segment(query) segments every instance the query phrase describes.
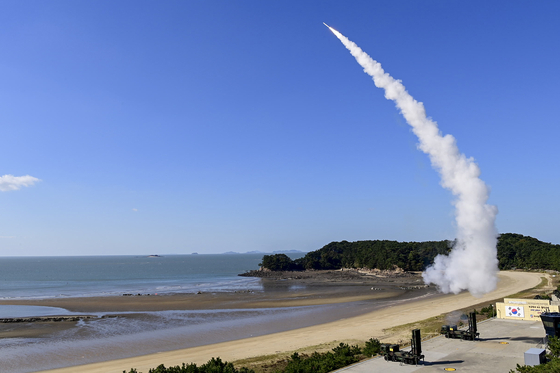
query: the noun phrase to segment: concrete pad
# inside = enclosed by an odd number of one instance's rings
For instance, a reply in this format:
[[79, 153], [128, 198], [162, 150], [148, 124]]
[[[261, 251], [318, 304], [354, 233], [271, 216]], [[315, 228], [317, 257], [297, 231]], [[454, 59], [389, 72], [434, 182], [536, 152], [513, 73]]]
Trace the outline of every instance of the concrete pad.
[[493, 319], [478, 324], [480, 339], [476, 341], [465, 341], [454, 339], [448, 339], [442, 336], [422, 342], [422, 352], [425, 356], [424, 363], [417, 366], [385, 361], [382, 357], [374, 358], [337, 371], [347, 373], [357, 373], [394, 372], [403, 373], [416, 372], [420, 373], [441, 372], [446, 368], [453, 368], [458, 372], [475, 372], [484, 373], [507, 372], [511, 369], [515, 369], [517, 364], [524, 365], [524, 352], [533, 347], [543, 348], [541, 344], [545, 334], [541, 321], [532, 321]]

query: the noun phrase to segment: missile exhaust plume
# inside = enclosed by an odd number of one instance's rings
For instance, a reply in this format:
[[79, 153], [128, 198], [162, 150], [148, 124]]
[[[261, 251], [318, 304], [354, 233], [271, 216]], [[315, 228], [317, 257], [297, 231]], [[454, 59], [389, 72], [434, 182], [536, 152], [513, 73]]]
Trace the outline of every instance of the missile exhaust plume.
[[435, 259], [433, 265], [427, 268], [423, 274], [424, 282], [434, 284], [444, 293], [458, 293], [463, 290], [468, 290], [473, 296], [480, 296], [495, 289], [497, 281], [497, 232], [495, 227], [496, 207], [488, 204], [489, 188], [479, 177], [481, 171], [473, 158], [468, 158], [458, 150], [454, 136], [442, 135], [436, 122], [427, 117], [423, 104], [415, 100], [406, 90], [400, 80], [396, 80], [383, 70], [380, 63], [374, 60], [355, 44], [333, 28], [325, 24], [351, 53], [367, 74], [371, 76], [376, 86], [384, 89], [386, 98], [393, 101], [419, 140], [418, 148], [428, 155], [432, 165], [438, 172], [441, 178], [440, 184], [454, 195], [455, 216], [457, 228], [457, 238], [449, 255], [438, 255]]

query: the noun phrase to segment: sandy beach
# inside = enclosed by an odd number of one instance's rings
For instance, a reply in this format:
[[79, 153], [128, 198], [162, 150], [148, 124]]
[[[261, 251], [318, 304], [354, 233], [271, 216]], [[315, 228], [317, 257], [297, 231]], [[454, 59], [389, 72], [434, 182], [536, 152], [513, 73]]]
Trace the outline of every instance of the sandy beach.
[[[8, 299], [0, 300], [0, 306], [7, 305], [54, 307], [63, 309], [75, 314], [115, 316], [122, 318], [142, 318], [154, 313], [172, 310], [176, 311], [221, 310], [228, 312], [232, 310], [283, 309], [291, 307], [304, 307], [355, 302], [376, 302], [386, 300], [402, 300], [423, 295], [428, 292], [435, 293], [434, 289], [424, 289], [412, 291], [400, 289], [418, 286], [422, 281], [418, 274], [399, 276], [392, 278], [369, 276], [350, 271], [315, 271], [304, 278], [291, 278], [292, 273], [278, 274], [277, 278], [262, 279], [264, 291], [246, 290], [231, 292], [164, 293], [160, 294], [137, 294], [122, 296], [88, 297], [63, 297], [40, 299]], [[0, 324], [0, 338], [24, 338], [45, 337], [54, 333], [70, 329], [75, 326], [76, 322], [32, 322], [34, 323]], [[333, 315], [323, 320], [332, 320], [338, 318], [355, 316], [365, 310], [349, 312], [341, 309], [338, 315]], [[300, 320], [304, 324], [312, 325], [318, 321]], [[373, 306], [366, 304], [365, 312]], [[291, 328], [284, 326], [284, 331]], [[316, 314], [311, 318], [317, 318]]]
[[[497, 290], [477, 299], [469, 294], [427, 296], [419, 294], [412, 299], [394, 297], [386, 307], [361, 315], [303, 328], [237, 340], [116, 360], [80, 365], [79, 371], [89, 373], [120, 373], [134, 367], [143, 373], [163, 363], [167, 366], [190, 362], [203, 363], [214, 357], [220, 357], [224, 360], [231, 361], [288, 351], [335, 341], [352, 343], [364, 341], [372, 337], [382, 339], [401, 338], [395, 335], [387, 335], [385, 329], [417, 321], [513, 294], [520, 291], [534, 287], [540, 283], [543, 274], [505, 271], [499, 274], [500, 281]], [[236, 304], [244, 304], [248, 307], [269, 306], [273, 303], [279, 306], [307, 303], [316, 304], [323, 302], [347, 302], [374, 296], [381, 297], [365, 290], [354, 286], [354, 293], [348, 289], [327, 290], [323, 297], [317, 296], [294, 296], [282, 291], [279, 299], [251, 299], [252, 294], [238, 294], [221, 305], [226, 308]], [[111, 301], [111, 308], [149, 310], [155, 307], [147, 297], [140, 299], [123, 299], [118, 302]], [[92, 300], [91, 304], [81, 301], [74, 304], [75, 309], [94, 311], [109, 306]], [[72, 299], [68, 299], [66, 305], [58, 300], [42, 301], [43, 306], [52, 302], [57, 306], [71, 308]], [[168, 296], [165, 307], [179, 307], [179, 297]], [[76, 366], [47, 371], [55, 373], [67, 373], [76, 371]], [[215, 305], [208, 293], [206, 305]], [[205, 304], [204, 299], [199, 297], [201, 308]]]

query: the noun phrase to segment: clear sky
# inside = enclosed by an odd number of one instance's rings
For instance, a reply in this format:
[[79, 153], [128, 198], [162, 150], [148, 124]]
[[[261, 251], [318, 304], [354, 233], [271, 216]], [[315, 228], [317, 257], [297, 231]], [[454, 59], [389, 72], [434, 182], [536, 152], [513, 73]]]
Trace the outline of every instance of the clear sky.
[[455, 136], [460, 150], [479, 164], [482, 178], [492, 189], [489, 203], [498, 206], [497, 231], [519, 233], [560, 245], [560, 122], [557, 112], [560, 107], [560, 1], [457, 1], [451, 0], [323, 1], [4, 1], [0, 1], [0, 175], [29, 176], [26, 180], [4, 177], [0, 183], [0, 255], [68, 255], [202, 253], [317, 249], [332, 241], [381, 239], [412, 241], [452, 239], [456, 236], [451, 193], [441, 187], [427, 156], [415, 148], [418, 141], [394, 106], [323, 23], [327, 23], [353, 41], [405, 85], [412, 96], [422, 102], [443, 133]]

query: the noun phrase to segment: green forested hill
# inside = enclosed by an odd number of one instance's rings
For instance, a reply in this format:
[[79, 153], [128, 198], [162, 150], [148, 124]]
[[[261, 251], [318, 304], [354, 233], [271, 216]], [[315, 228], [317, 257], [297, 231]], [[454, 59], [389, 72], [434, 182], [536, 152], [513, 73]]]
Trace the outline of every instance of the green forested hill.
[[[262, 266], [272, 270], [334, 269], [345, 268], [367, 268], [390, 269], [396, 266], [408, 271], [421, 271], [431, 264], [436, 255], [448, 253], [454, 241], [403, 242], [374, 240], [353, 242], [343, 241], [330, 243], [318, 250], [307, 253], [304, 257], [293, 261], [283, 254], [263, 256]], [[530, 269], [549, 269], [560, 270], [560, 246], [542, 242], [534, 238], [517, 234], [508, 233], [499, 235], [498, 246], [499, 269], [525, 268]]]
[[406, 270], [421, 270], [431, 263], [436, 255], [448, 253], [451, 242], [446, 241], [432, 242], [410, 242], [384, 241], [374, 240], [376, 241], [338, 242], [333, 242], [316, 251], [311, 252], [295, 262], [301, 267], [307, 269], [360, 268], [392, 269], [395, 265]]
[[545, 269], [560, 270], [560, 245], [542, 242], [535, 238], [529, 236], [525, 236], [518, 234], [509, 233], [500, 235], [498, 245], [499, 269], [523, 268], [532, 269]]

